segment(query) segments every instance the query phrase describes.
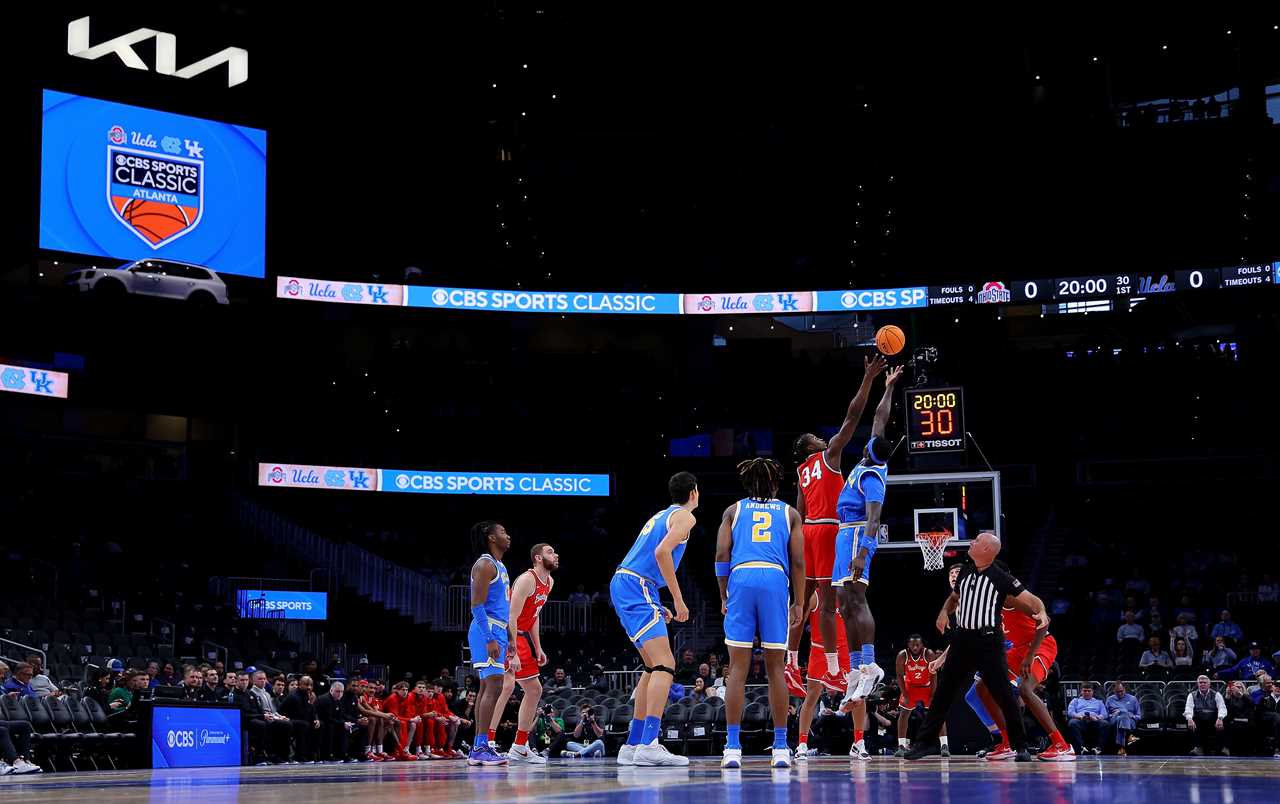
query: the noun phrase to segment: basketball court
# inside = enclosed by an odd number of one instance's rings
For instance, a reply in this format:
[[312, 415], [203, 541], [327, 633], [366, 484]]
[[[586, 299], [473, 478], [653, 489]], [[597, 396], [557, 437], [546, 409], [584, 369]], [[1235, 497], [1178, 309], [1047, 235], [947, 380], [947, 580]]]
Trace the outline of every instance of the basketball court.
[[56, 802], [193, 801], [291, 804], [359, 801], [365, 804], [423, 799], [463, 801], [698, 802], [702, 804], [751, 801], [848, 802], [1032, 802], [1039, 804], [1082, 802], [1257, 804], [1280, 799], [1280, 759], [1203, 759], [1182, 757], [1083, 758], [1074, 763], [988, 763], [970, 758], [934, 759], [912, 763], [888, 758], [856, 763], [844, 758], [821, 758], [789, 770], [771, 770], [763, 757], [749, 762], [743, 770], [722, 772], [716, 759], [694, 759], [689, 768], [641, 769], [618, 767], [612, 759], [555, 761], [544, 767], [469, 769], [460, 762], [382, 764], [73, 773], [5, 779], [0, 785], [0, 800]]

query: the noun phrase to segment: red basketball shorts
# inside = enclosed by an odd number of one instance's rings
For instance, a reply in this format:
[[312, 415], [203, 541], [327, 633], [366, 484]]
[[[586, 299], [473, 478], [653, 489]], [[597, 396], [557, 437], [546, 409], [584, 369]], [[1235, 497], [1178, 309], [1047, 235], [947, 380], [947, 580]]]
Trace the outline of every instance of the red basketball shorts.
[[[1047, 635], [1032, 659], [1031, 673], [1037, 684], [1043, 683], [1049, 674], [1049, 670], [1056, 659], [1057, 651], [1056, 641], [1051, 635]], [[1007, 652], [1007, 663], [1009, 670], [1009, 679], [1016, 684], [1020, 680], [1022, 663], [1025, 659], [1029, 645], [1023, 645], [1014, 647]]]
[[520, 662], [521, 670], [515, 676], [517, 682], [539, 677], [540, 669], [536, 659], [536, 653], [533, 648], [532, 641], [528, 634], [521, 631], [517, 636], [516, 643], [516, 652]]
[[904, 709], [909, 710], [915, 709], [917, 705], [923, 705], [927, 710], [930, 706], [933, 692], [931, 687], [927, 686], [919, 686], [907, 685], [903, 687], [900, 697], [899, 706]]
[[830, 581], [834, 564], [836, 539], [839, 528], [837, 524], [803, 524], [806, 579]]

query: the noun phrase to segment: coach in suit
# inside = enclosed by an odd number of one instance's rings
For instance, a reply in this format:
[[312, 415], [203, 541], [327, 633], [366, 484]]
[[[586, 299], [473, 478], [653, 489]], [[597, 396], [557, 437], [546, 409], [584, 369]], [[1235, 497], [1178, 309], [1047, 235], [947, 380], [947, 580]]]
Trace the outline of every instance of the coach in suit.
[[354, 695], [346, 695], [343, 682], [333, 681], [328, 692], [317, 697], [315, 706], [317, 717], [321, 723], [320, 738], [320, 760], [357, 762], [367, 741], [367, 719], [357, 711]]

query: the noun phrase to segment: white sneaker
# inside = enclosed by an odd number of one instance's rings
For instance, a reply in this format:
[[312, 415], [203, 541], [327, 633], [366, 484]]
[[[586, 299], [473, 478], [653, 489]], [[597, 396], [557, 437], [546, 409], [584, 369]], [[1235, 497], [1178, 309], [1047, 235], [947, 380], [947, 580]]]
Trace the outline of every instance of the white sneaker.
[[863, 674], [863, 680], [862, 685], [859, 690], [858, 698], [867, 698], [884, 677], [884, 671], [879, 665], [874, 663], [867, 665], [862, 668]]
[[634, 754], [634, 765], [638, 767], [661, 766], [686, 766], [690, 763], [688, 757], [671, 754], [666, 747], [662, 745], [656, 739], [651, 743], [637, 747]]
[[509, 763], [514, 764], [528, 764], [543, 765], [547, 764], [547, 758], [531, 750], [527, 746], [517, 745], [513, 745], [506, 754]]
[[811, 752], [816, 749], [809, 749], [807, 744], [800, 744], [795, 751], [794, 756], [794, 761], [799, 762], [807, 762]]
[[870, 759], [871, 755], [866, 751], [864, 746], [854, 743], [851, 748], [849, 754], [850, 758], [864, 760]]
[[11, 774], [15, 772], [15, 768], [4, 761], [0, 760], [0, 776], [5, 776]]
[[862, 687], [863, 676], [861, 668], [853, 668], [846, 676], [846, 691], [841, 701], [840, 710], [847, 713], [852, 708], [848, 705], [855, 701], [861, 700], [863, 696], [859, 694]]
[[12, 767], [15, 774], [43, 773], [43, 769], [40, 765], [30, 762], [22, 758], [18, 758]]
[[629, 744], [624, 744], [619, 750], [617, 758], [617, 764], [621, 766], [635, 766], [635, 754], [637, 746]]
[[742, 767], [742, 750], [739, 748], [724, 748], [721, 764], [722, 769], [737, 769]]
[[789, 748], [772, 748], [771, 768], [789, 768], [792, 764], [792, 755]]

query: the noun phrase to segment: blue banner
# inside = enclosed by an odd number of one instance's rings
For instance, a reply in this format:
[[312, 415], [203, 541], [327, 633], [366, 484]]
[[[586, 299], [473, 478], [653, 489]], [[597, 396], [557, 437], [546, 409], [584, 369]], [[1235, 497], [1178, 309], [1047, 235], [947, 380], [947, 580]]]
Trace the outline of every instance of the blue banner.
[[242, 589], [237, 591], [237, 608], [240, 618], [260, 618], [306, 620], [325, 620], [327, 616], [327, 594], [322, 592], [306, 592], [286, 590], [270, 590]]
[[40, 248], [130, 261], [155, 257], [197, 264], [219, 272], [265, 278], [266, 131], [53, 91], [44, 90], [39, 241]]
[[829, 312], [870, 311], [912, 308], [922, 308], [928, 306], [928, 287], [912, 287], [908, 288], [831, 291], [817, 291], [816, 312]]
[[681, 312], [679, 294], [602, 293], [596, 292], [550, 292], [407, 286], [406, 306], [444, 309], [555, 313], [636, 314], [677, 314]]
[[476, 494], [487, 495], [539, 496], [608, 496], [610, 492], [609, 474], [548, 474], [440, 472], [386, 469], [380, 471], [379, 487], [382, 491], [395, 492], [458, 495]]
[[235, 766], [241, 765], [242, 743], [240, 710], [236, 708], [208, 708], [197, 706], [172, 706], [156, 705], [152, 712], [152, 768], [173, 768]]

